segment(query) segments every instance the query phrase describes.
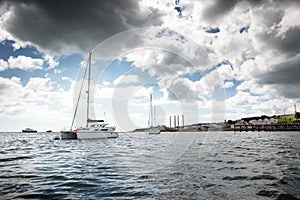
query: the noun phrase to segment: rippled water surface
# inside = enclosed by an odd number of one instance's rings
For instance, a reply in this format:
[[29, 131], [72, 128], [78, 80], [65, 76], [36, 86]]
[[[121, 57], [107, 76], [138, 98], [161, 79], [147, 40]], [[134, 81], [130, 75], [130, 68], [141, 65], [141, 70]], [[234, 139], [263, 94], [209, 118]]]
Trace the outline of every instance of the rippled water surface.
[[197, 199], [300, 199], [300, 132], [247, 132], [242, 133], [224, 132], [201, 132], [199, 133], [163, 133], [159, 135], [148, 135], [144, 133], [120, 133], [120, 138], [105, 140], [53, 140], [58, 133], [0, 133], [0, 199], [93, 199]]

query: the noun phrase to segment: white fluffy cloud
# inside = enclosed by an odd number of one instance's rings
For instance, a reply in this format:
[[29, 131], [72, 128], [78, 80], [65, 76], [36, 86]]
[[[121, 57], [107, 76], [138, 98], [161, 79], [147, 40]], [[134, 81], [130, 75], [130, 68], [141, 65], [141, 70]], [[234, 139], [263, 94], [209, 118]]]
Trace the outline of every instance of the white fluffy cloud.
[[135, 83], [138, 82], [139, 79], [137, 75], [122, 75], [120, 76], [112, 82], [116, 85], [123, 84]]
[[9, 57], [7, 62], [2, 60], [1, 61], [0, 65], [5, 67], [1, 67], [2, 71], [6, 70], [8, 68], [14, 69], [31, 70], [42, 69], [43, 62], [45, 62], [41, 59], [39, 59], [23, 56], [21, 55], [17, 57]]
[[53, 57], [49, 55], [45, 55], [44, 58], [44, 59], [28, 57], [29, 56], [26, 56], [20, 55], [16, 57], [10, 56], [7, 61], [0, 59], [0, 71], [4, 71], [8, 69], [19, 69], [28, 71], [33, 70], [42, 69], [44, 64], [46, 64], [48, 65], [48, 69], [52, 69], [56, 67], [59, 63], [56, 61], [55, 61]]
[[1, 59], [0, 60], [0, 71], [3, 71], [7, 69], [8, 67], [8, 63], [5, 61]]
[[58, 61], [54, 59], [51, 55], [46, 54], [45, 56], [44, 54], [44, 59], [47, 64], [48, 64], [48, 68], [51, 69], [55, 68], [59, 63]]
[[[73, 87], [67, 91], [61, 89], [59, 90], [54, 90], [53, 87], [54, 83], [48, 78], [30, 78], [27, 84], [23, 86], [20, 78], [16, 77], [8, 78], [4, 78], [0, 77], [0, 96], [5, 98], [0, 98], [0, 108], [1, 112], [0, 117], [2, 122], [8, 122], [5, 125], [5, 129], [10, 130], [15, 130], [25, 128], [20, 126], [27, 126], [30, 124], [25, 124], [21, 121], [30, 121], [32, 125], [38, 128], [42, 128], [48, 122], [53, 125], [51, 128], [57, 130], [69, 125], [72, 115], [72, 102]], [[15, 119], [15, 124], [10, 124], [10, 119]], [[59, 118], [60, 122], [56, 122]]]

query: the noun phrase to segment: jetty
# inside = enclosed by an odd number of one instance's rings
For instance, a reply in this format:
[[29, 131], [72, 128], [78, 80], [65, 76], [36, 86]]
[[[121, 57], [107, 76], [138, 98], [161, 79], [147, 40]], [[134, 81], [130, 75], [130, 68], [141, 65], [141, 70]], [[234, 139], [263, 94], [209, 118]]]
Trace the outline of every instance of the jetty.
[[260, 132], [261, 131], [300, 131], [300, 123], [278, 123], [274, 124], [235, 124], [234, 127], [234, 131], [240, 131], [240, 132], [244, 131], [249, 132], [247, 131], [252, 131], [252, 132], [256, 131]]

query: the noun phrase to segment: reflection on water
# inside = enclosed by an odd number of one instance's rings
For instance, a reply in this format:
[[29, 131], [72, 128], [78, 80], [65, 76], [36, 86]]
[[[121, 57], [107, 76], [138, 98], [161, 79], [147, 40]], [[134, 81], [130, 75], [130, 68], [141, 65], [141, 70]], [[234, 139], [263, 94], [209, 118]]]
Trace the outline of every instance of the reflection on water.
[[243, 133], [221, 132], [203, 132], [201, 133], [163, 133], [159, 135], [148, 135], [144, 133], [120, 133], [120, 138], [107, 140], [53, 140], [54, 136], [59, 133], [0, 133], [0, 199], [22, 198], [33, 199], [43, 199], [47, 198], [56, 199], [98, 199], [102, 197], [108, 198], [131, 199], [165, 199], [169, 198], [184, 199], [299, 199], [300, 179], [300, 132], [253, 132]]

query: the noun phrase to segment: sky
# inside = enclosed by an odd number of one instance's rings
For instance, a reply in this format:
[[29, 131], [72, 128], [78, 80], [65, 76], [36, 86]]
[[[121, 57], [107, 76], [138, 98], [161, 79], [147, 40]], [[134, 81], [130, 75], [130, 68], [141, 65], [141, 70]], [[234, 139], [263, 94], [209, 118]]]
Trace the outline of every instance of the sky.
[[156, 125], [164, 124], [169, 126], [169, 116], [184, 115], [185, 124], [204, 122], [218, 122], [231, 119], [235, 120], [244, 117], [294, 113], [296, 104], [300, 108], [300, 19], [300, 1], [296, 0], [174, 0], [170, 1], [140, 0], [53, 0], [49, 1], [33, 0], [0, 0], [0, 131], [20, 131], [26, 127], [31, 127], [40, 131], [70, 129], [76, 104], [79, 99], [79, 105], [75, 120], [75, 127], [85, 126], [86, 116], [86, 92], [79, 94], [81, 83], [86, 91], [86, 82], [83, 76], [89, 52], [92, 51], [91, 78], [91, 118], [103, 119], [121, 131], [126, 131], [148, 126], [150, 93], [153, 95], [153, 104], [155, 108]]

